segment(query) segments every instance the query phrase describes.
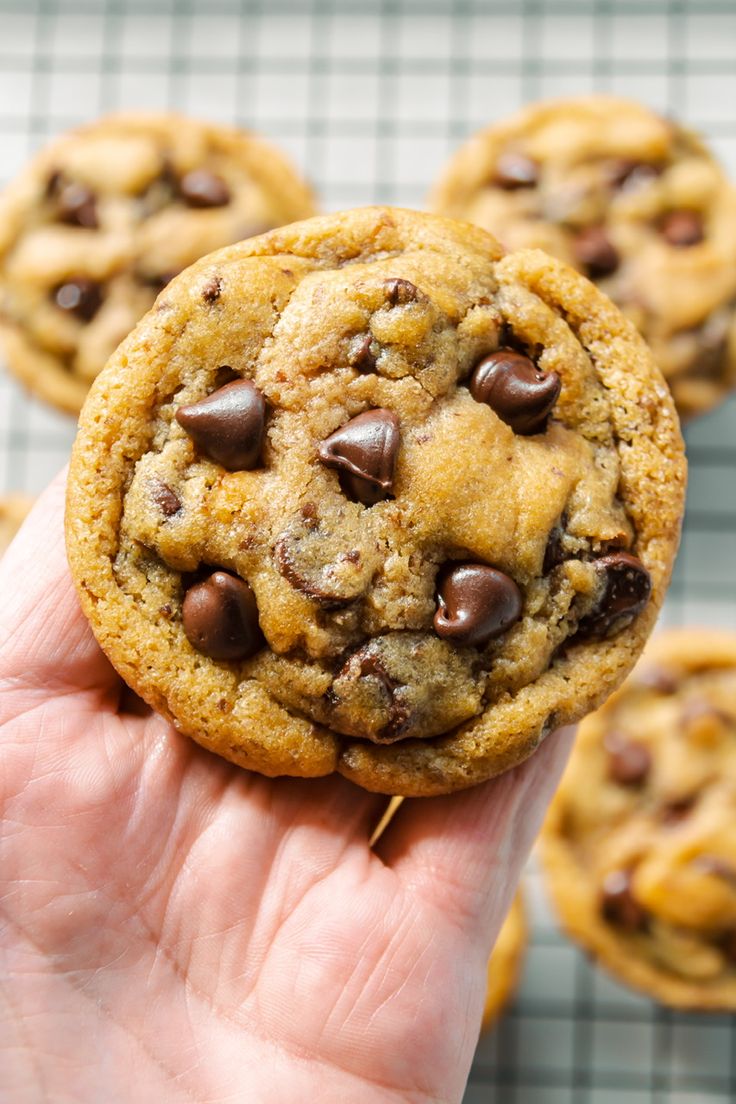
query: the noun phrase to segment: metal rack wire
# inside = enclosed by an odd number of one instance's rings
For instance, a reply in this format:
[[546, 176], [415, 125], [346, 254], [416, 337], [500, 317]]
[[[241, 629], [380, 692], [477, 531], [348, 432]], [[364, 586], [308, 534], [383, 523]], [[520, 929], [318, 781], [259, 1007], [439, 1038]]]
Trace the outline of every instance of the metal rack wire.
[[[600, 90], [620, 91], [671, 112], [703, 131], [736, 177], [736, 0], [398, 0], [211, 0], [205, 5], [189, 0], [0, 0], [0, 179], [9, 179], [38, 145], [62, 129], [114, 108], [174, 108], [263, 130], [291, 153], [317, 185], [326, 209], [377, 201], [419, 206], [442, 162], [457, 142], [476, 127], [536, 97]], [[731, 1018], [673, 1014], [629, 994], [594, 969], [556, 930], [533, 865], [527, 881], [534, 920], [532, 945], [519, 997], [495, 1032], [481, 1041], [466, 1096], [467, 1104], [725, 1104], [736, 1099], [736, 1026]], [[664, 618], [668, 622], [736, 625], [736, 400], [687, 430], [692, 482], [683, 545]], [[29, 399], [5, 376], [0, 376], [0, 488], [38, 491], [65, 461], [75, 430], [70, 420]]]

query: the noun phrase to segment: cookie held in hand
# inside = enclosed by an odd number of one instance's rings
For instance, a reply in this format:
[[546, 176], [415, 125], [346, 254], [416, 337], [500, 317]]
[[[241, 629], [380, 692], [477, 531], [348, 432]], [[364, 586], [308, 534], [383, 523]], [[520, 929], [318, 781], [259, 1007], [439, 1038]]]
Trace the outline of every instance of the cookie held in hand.
[[672, 1007], [729, 1011], [736, 1009], [736, 635], [705, 629], [667, 631], [655, 639], [631, 678], [600, 711], [585, 720], [543, 834], [543, 855], [549, 887], [564, 927], [617, 978]]
[[445, 793], [480, 782], [523, 761], [552, 728], [574, 721], [601, 702], [633, 666], [662, 601], [678, 540], [685, 474], [681, 439], [669, 392], [636, 331], [586, 279], [538, 251], [504, 254], [485, 232], [437, 216], [371, 207], [299, 223], [213, 254], [174, 280], [97, 380], [83, 412], [69, 479], [67, 525], [69, 557], [83, 606], [101, 645], [128, 684], [183, 731], [229, 760], [270, 775], [316, 776], [338, 771], [370, 790], [411, 795]]

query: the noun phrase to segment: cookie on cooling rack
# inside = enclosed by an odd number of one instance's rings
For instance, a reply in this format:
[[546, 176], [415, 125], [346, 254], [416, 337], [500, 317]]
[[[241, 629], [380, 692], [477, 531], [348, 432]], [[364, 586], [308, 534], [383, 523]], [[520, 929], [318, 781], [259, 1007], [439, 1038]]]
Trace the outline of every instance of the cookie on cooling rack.
[[21, 494], [7, 494], [0, 496], [0, 556], [4, 553], [32, 507], [34, 499], [29, 496]]
[[90, 384], [115, 348], [148, 309], [171, 277], [205, 254], [230, 243], [314, 213], [313, 195], [281, 153], [252, 134], [178, 115], [141, 113], [109, 116], [67, 134], [42, 150], [0, 198], [0, 343], [10, 370], [33, 392], [59, 408], [78, 413]]
[[502, 927], [488, 964], [488, 977], [482, 1029], [487, 1030], [493, 1025], [510, 999], [517, 985], [527, 941], [527, 927], [523, 899], [520, 893], [517, 894]]
[[736, 1011], [736, 635], [707, 630], [686, 629], [665, 633], [656, 639], [632, 677], [607, 704], [582, 724], [575, 749], [543, 834], [543, 857], [550, 891], [565, 929], [619, 979], [673, 1007]]
[[636, 102], [599, 95], [537, 103], [475, 135], [451, 159], [431, 196], [431, 206], [439, 213], [471, 221], [496, 234], [508, 248], [540, 247], [575, 266], [599, 284], [640, 329], [670, 385], [681, 416], [690, 417], [717, 405], [736, 384], [736, 194], [718, 164], [694, 134]]
[[660, 373], [637, 332], [585, 278], [537, 250], [503, 256], [494, 239], [475, 227], [415, 212], [370, 207], [302, 222], [208, 256], [174, 280], [96, 380], [83, 412], [69, 476], [67, 528], [70, 561], [83, 606], [102, 647], [131, 686], [186, 733], [226, 758], [266, 774], [323, 775], [336, 770], [371, 790], [412, 795], [440, 794], [477, 783], [524, 760], [550, 730], [590, 711], [624, 678], [643, 645], [664, 595], [679, 534], [685, 467], [676, 415]]

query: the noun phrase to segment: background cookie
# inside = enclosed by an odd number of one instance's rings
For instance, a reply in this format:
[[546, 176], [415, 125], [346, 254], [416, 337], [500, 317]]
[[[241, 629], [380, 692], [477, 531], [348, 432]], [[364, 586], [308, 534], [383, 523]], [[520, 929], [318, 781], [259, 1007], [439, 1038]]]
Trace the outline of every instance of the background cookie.
[[172, 114], [125, 114], [109, 116], [64, 136], [40, 152], [23, 173], [0, 197], [0, 340], [9, 367], [36, 395], [75, 414], [80, 408], [90, 384], [115, 348], [149, 307], [171, 277], [203, 255], [232, 242], [315, 213], [312, 194], [283, 155], [253, 134]]
[[370, 207], [296, 224], [210, 256], [177, 278], [111, 361], [84, 408], [70, 472], [67, 527], [70, 562], [85, 611], [104, 650], [130, 685], [193, 738], [239, 764], [270, 774], [322, 775], [335, 770], [377, 792], [425, 795], [469, 786], [523, 761], [553, 727], [573, 721], [603, 699], [630, 669], [660, 607], [678, 538], [684, 483], [682, 444], [669, 394], [641, 338], [591, 283], [539, 251], [502, 256], [493, 238], [473, 227], [413, 212]]
[[32, 507], [34, 499], [30, 496], [19, 494], [0, 495], [0, 555], [4, 553]]
[[680, 414], [687, 417], [713, 407], [736, 383], [736, 194], [712, 156], [692, 133], [635, 102], [604, 96], [588, 96], [540, 102], [472, 137], [450, 160], [429, 201], [438, 213], [470, 220], [497, 235], [507, 248], [540, 247], [577, 267], [601, 286], [639, 327], [670, 384]]
[[522, 894], [517, 893], [499, 934], [488, 965], [488, 985], [483, 1017], [482, 1029], [486, 1030], [490, 1028], [511, 998], [518, 981], [527, 941], [527, 927]]
[[736, 1010], [736, 635], [709, 630], [685, 629], [666, 633], [656, 639], [630, 680], [599, 712], [586, 719], [543, 834], [543, 854], [550, 891], [566, 930], [618, 978], [672, 1006], [697, 1009]]

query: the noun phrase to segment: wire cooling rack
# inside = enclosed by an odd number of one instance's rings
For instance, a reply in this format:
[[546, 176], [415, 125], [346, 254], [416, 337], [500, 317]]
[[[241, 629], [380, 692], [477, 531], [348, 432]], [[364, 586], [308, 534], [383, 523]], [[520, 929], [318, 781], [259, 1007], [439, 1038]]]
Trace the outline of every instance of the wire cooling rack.
[[[0, 179], [9, 179], [41, 142], [70, 126], [114, 108], [176, 108], [193, 114], [261, 129], [288, 150], [316, 184], [327, 209], [373, 202], [419, 206], [445, 157], [471, 130], [533, 98], [598, 90], [627, 94], [675, 114], [702, 131], [736, 177], [736, 0], [519, 0], [313, 0], [309, 2], [214, 0], [0, 0]], [[541, 883], [533, 864], [526, 880], [533, 918], [532, 943], [519, 996], [494, 1033], [481, 1040], [466, 1095], [466, 1104], [727, 1104], [736, 1100], [736, 1024], [731, 1018], [673, 1014], [624, 991], [598, 972], [559, 934], [544, 901]], [[736, 400], [689, 428], [690, 492], [683, 544], [663, 619], [669, 623], [736, 624]], [[75, 429], [70, 420], [29, 399], [5, 376], [0, 376], [0, 489], [38, 491], [65, 462]]]

